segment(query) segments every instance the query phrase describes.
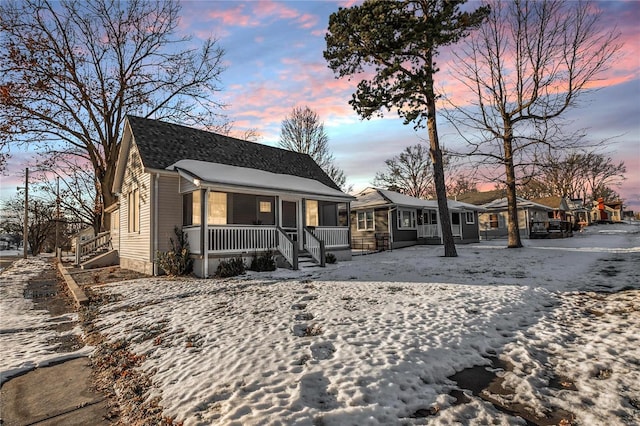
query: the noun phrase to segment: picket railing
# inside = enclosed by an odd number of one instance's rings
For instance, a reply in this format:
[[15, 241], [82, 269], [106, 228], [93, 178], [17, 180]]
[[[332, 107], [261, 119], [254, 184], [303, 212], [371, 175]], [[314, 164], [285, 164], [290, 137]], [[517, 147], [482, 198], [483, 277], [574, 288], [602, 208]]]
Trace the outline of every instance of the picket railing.
[[325, 266], [325, 245], [323, 241], [318, 239], [308, 228], [304, 228], [304, 248], [320, 266]]
[[81, 242], [79, 236], [76, 240], [76, 253], [75, 251], [76, 259], [75, 264], [78, 265], [85, 259], [95, 254], [102, 249], [107, 248], [111, 246], [111, 235], [109, 231], [100, 233], [91, 239]]
[[[205, 254], [250, 253], [271, 250], [277, 251], [291, 264], [294, 269], [298, 269], [298, 246], [297, 241], [299, 237], [296, 231], [291, 229], [284, 229], [277, 226], [264, 226], [220, 225], [220, 226], [207, 226], [208, 240]], [[318, 264], [325, 266], [325, 253], [327, 248], [336, 248], [349, 247], [349, 229], [345, 227], [318, 227], [313, 229], [305, 228], [303, 236], [304, 240], [304, 247]], [[201, 240], [200, 227], [195, 226], [182, 228], [188, 239], [191, 254], [201, 255]]]
[[324, 241], [326, 249], [347, 247], [350, 245], [349, 228], [345, 227], [317, 227], [310, 230], [318, 240]]
[[437, 224], [427, 224], [425, 225], [418, 225], [417, 230], [417, 234], [418, 238], [440, 238], [440, 226]]
[[278, 237], [277, 228], [274, 226], [210, 226], [208, 229], [209, 234], [208, 247], [208, 253], [233, 253], [250, 252], [272, 250], [276, 249], [278, 245]]
[[298, 269], [298, 247], [296, 243], [291, 239], [286, 231], [279, 227], [277, 228], [278, 236], [278, 244], [277, 249], [286, 260], [291, 264], [293, 269], [296, 270]]

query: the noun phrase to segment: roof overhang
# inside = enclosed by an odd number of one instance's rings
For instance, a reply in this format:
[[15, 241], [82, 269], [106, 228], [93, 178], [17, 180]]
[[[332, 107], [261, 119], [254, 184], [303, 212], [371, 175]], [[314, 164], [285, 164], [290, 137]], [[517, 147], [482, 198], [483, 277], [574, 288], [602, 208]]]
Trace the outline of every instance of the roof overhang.
[[182, 177], [198, 187], [212, 189], [219, 191], [239, 191], [267, 195], [274, 195], [283, 194], [324, 200], [328, 201], [347, 202], [352, 202], [356, 198], [334, 188], [329, 187], [318, 181], [297, 176], [280, 174], [254, 169], [196, 160], [180, 160], [166, 169], [175, 170]]

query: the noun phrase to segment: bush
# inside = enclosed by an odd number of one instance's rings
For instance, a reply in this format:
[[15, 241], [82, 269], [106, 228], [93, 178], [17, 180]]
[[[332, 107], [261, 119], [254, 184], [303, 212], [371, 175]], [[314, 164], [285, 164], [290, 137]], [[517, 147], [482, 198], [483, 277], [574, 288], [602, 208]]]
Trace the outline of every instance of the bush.
[[336, 256], [332, 253], [326, 253], [325, 258], [325, 262], [329, 264], [333, 264], [337, 262]]
[[276, 270], [276, 264], [275, 260], [274, 255], [271, 251], [265, 251], [258, 256], [255, 252], [249, 269], [259, 272], [266, 271], [272, 271]]
[[246, 269], [243, 258], [241, 257], [236, 257], [228, 260], [224, 260], [220, 261], [215, 274], [216, 277], [223, 278], [231, 277], [239, 275], [244, 274]]
[[187, 237], [178, 227], [174, 227], [174, 232], [176, 236], [176, 239], [170, 238], [171, 251], [165, 252], [157, 252], [157, 259], [156, 261], [159, 266], [167, 275], [176, 276], [186, 275], [192, 272], [193, 264], [193, 260], [190, 256], [190, 252]]

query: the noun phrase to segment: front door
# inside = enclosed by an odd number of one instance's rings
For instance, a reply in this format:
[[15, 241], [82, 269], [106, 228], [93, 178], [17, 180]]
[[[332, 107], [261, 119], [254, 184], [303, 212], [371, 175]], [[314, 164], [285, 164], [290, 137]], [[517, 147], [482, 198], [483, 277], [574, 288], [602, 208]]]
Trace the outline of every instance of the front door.
[[451, 214], [451, 223], [452, 233], [454, 237], [461, 237], [462, 233], [461, 226], [461, 214], [456, 212]]
[[281, 200], [281, 221], [280, 225], [290, 238], [294, 241], [298, 241], [301, 249], [302, 240], [300, 226], [301, 221], [300, 218], [300, 200]]

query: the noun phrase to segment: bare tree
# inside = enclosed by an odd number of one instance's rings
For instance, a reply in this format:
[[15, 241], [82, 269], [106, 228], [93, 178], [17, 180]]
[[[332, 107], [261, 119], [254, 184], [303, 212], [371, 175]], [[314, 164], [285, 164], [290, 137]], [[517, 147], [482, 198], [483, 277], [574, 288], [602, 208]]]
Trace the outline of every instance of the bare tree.
[[478, 192], [477, 185], [478, 187], [478, 182], [474, 175], [470, 173], [464, 171], [460, 171], [456, 173], [449, 173], [448, 178], [449, 182], [447, 186], [447, 193], [449, 197], [454, 198], [460, 195], [473, 192]]
[[208, 39], [197, 48], [189, 37], [176, 37], [180, 8], [179, 2], [172, 0], [140, 0], [120, 1], [108, 0], [52, 2], [48, 0], [0, 1], [0, 121], [4, 133], [12, 143], [35, 144], [39, 152], [55, 156], [76, 156], [91, 164], [98, 186], [98, 201], [100, 210], [116, 201], [112, 189], [123, 123], [126, 113], [208, 127], [216, 125], [220, 105], [213, 100], [219, 86], [223, 53], [216, 40]]
[[612, 158], [603, 154], [589, 153], [586, 156], [586, 165], [585, 174], [587, 178], [585, 189], [591, 192], [591, 200], [596, 200], [601, 197], [607, 200], [619, 199], [619, 195], [612, 187], [620, 186], [625, 179], [626, 167], [622, 161], [615, 163]]
[[316, 112], [312, 111], [307, 105], [303, 107], [294, 107], [290, 116], [288, 116], [282, 121], [279, 145], [286, 149], [297, 152], [307, 154], [321, 167], [338, 186], [344, 189], [346, 180], [344, 173], [335, 163], [335, 159], [329, 148], [329, 139], [324, 129], [324, 125], [320, 120]]
[[75, 221], [94, 228], [96, 236], [100, 231], [102, 213], [99, 202], [99, 187], [92, 169], [88, 165], [77, 161], [77, 158], [72, 157], [63, 160], [59, 159], [54, 165], [47, 162], [40, 164], [41, 171], [38, 189], [48, 199], [55, 200], [59, 197], [60, 210], [66, 213], [64, 217], [71, 217]]
[[502, 182], [506, 188], [508, 203], [508, 247], [521, 247], [517, 216], [516, 191], [519, 171], [523, 172], [527, 166], [536, 167], [535, 160], [541, 153], [564, 149], [577, 139], [573, 136], [563, 135], [560, 120], [568, 109], [575, 106], [579, 98], [608, 66], [610, 60], [619, 49], [616, 31], [599, 25], [600, 12], [589, 2], [545, 0], [531, 1], [523, 0], [507, 1], [493, 0], [486, 3], [492, 8], [489, 18], [479, 31], [467, 40], [465, 47], [457, 52], [453, 75], [474, 94], [475, 100], [468, 108], [456, 108], [453, 120], [469, 144], [471, 155], [480, 156], [484, 165], [494, 164], [503, 168]]
[[360, 80], [357, 90], [350, 103], [359, 115], [367, 119], [394, 108], [407, 124], [413, 123], [416, 128], [424, 128], [425, 122], [429, 137], [433, 174], [437, 197], [445, 257], [456, 257], [457, 253], [451, 227], [447, 199], [443, 155], [438, 136], [436, 117], [436, 95], [434, 89], [434, 76], [438, 70], [435, 60], [441, 48], [455, 43], [463, 38], [485, 18], [488, 10], [482, 7], [470, 12], [464, 12], [459, 9], [465, 0], [405, 0], [401, 1], [366, 1], [362, 4], [340, 9], [329, 17], [329, 32], [325, 37], [327, 46], [324, 56], [332, 70], [340, 77], [356, 75], [366, 70], [374, 76]]
[[433, 179], [433, 170], [428, 149], [424, 144], [417, 144], [405, 148], [400, 154], [390, 159], [385, 160], [386, 170], [376, 173], [373, 185], [393, 190], [414, 197], [426, 199], [435, 195], [435, 189]]
[[[56, 214], [55, 203], [47, 199], [32, 199], [29, 200], [28, 209], [28, 243], [33, 255], [37, 255], [46, 249], [53, 249], [53, 243], [48, 248], [46, 245], [47, 241], [51, 242], [55, 240], [55, 224]], [[22, 235], [24, 223], [24, 217], [22, 213], [24, 212], [24, 194], [19, 192], [18, 195], [4, 203], [3, 210], [5, 210], [6, 218], [11, 220], [11, 225], [5, 223], [5, 226], [10, 226]]]

